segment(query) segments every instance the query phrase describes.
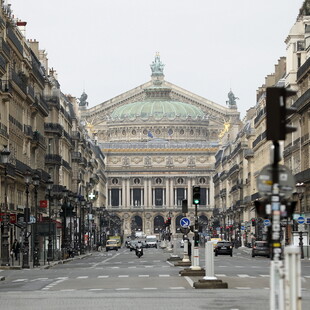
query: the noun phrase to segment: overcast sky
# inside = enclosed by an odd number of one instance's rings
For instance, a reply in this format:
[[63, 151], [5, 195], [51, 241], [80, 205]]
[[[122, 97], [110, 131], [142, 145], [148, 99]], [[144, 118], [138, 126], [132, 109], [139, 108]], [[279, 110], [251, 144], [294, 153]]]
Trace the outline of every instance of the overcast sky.
[[249, 108], [256, 104], [256, 89], [264, 83], [266, 75], [274, 72], [274, 66], [279, 58], [286, 55], [286, 46], [284, 42], [296, 19], [303, 0], [52, 0], [6, 0], [11, 3], [14, 16], [27, 22], [26, 38], [40, 41], [40, 48], [48, 51], [49, 67], [53, 67], [57, 72], [62, 91], [79, 98], [84, 89], [88, 96], [89, 105], [94, 106], [150, 80], [151, 71], [149, 67], [158, 51], [165, 66], [164, 72], [166, 80], [185, 89], [224, 106], [228, 99], [227, 95], [230, 88], [238, 98], [237, 104], [242, 117]]

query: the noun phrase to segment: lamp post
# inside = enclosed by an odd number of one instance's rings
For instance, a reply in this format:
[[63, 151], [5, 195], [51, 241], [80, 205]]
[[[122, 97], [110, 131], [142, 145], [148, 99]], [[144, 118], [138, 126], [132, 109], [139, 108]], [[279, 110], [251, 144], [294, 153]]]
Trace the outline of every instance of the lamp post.
[[[302, 202], [304, 195], [305, 187], [304, 183], [297, 183], [296, 186], [296, 188], [298, 196], [300, 209], [299, 208], [300, 214], [301, 217], [302, 215]], [[301, 256], [302, 260], [304, 258], [303, 243], [303, 232], [301, 228], [299, 228], [299, 244], [301, 252]]]
[[75, 212], [74, 229], [74, 249], [75, 253], [78, 253], [78, 206], [80, 197], [78, 194], [74, 196], [75, 208]]
[[47, 183], [48, 196], [49, 204], [49, 216], [48, 235], [48, 245], [47, 260], [48, 262], [53, 261], [53, 255], [52, 244], [51, 225], [51, 200], [52, 196], [51, 194], [53, 187], [53, 182], [51, 178], [51, 176], [49, 176]]
[[10, 266], [9, 257], [9, 241], [8, 243], [9, 235], [9, 219], [10, 217], [8, 213], [8, 207], [7, 192], [8, 188], [7, 179], [7, 166], [9, 159], [10, 151], [9, 151], [7, 146], [5, 144], [4, 147], [0, 154], [1, 158], [1, 161], [4, 165], [4, 191], [5, 189], [4, 196], [4, 208], [3, 223], [2, 244], [2, 266]]
[[81, 199], [81, 214], [80, 219], [81, 223], [80, 238], [80, 252], [81, 254], [85, 254], [85, 239], [84, 241], [85, 235], [85, 208], [86, 202], [83, 196]]
[[38, 193], [38, 188], [40, 181], [40, 177], [36, 174], [34, 174], [32, 178], [33, 183], [34, 187], [35, 208], [35, 219], [34, 232], [34, 236], [35, 240], [34, 241], [33, 260], [33, 267], [35, 267], [40, 266], [39, 259], [39, 245], [38, 226], [38, 207], [37, 203]]
[[23, 257], [22, 268], [30, 268], [29, 263], [29, 247], [28, 228], [28, 224], [30, 215], [29, 204], [29, 187], [32, 181], [32, 175], [30, 171], [26, 171], [24, 178], [26, 186], [26, 206], [24, 210], [24, 215], [25, 227], [24, 236], [23, 253]]
[[67, 253], [68, 248], [67, 231], [67, 203], [68, 191], [65, 187], [62, 192], [63, 194], [63, 203], [62, 208], [63, 224], [62, 239], [63, 257], [65, 257]]

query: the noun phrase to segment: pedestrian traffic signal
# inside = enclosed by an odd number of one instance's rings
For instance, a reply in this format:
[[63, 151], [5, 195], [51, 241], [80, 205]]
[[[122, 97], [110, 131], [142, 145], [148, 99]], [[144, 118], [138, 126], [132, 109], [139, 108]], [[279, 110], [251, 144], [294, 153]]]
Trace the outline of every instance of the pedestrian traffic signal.
[[200, 186], [193, 186], [193, 204], [198, 205], [200, 204]]
[[287, 134], [296, 131], [296, 128], [291, 126], [287, 125], [287, 116], [288, 116], [296, 112], [296, 109], [292, 107], [286, 107], [287, 104], [286, 101], [287, 98], [296, 94], [296, 92], [292, 90], [281, 87], [268, 87], [266, 91], [266, 123], [267, 127], [266, 136], [267, 140], [277, 141], [281, 140], [285, 140]]
[[252, 221], [252, 226], [255, 226], [256, 224], [256, 220], [254, 219], [250, 220]]

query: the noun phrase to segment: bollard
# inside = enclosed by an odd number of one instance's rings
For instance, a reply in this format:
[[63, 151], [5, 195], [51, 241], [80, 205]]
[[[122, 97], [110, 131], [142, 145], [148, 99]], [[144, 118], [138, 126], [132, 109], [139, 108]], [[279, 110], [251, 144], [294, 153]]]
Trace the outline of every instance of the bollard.
[[209, 241], [205, 243], [205, 277], [202, 278], [205, 280], [215, 280], [217, 279], [214, 274], [214, 249], [213, 242], [211, 241]]
[[295, 246], [286, 246], [284, 250], [285, 260], [284, 259], [285, 264], [284, 268], [285, 276], [285, 283], [284, 287], [285, 293], [285, 310], [301, 310], [302, 306], [301, 299], [302, 301], [301, 290], [301, 261], [300, 248]]
[[187, 237], [184, 241], [184, 255], [182, 261], [182, 262], [186, 262], [186, 263], [190, 262], [189, 256], [188, 253], [188, 240]]
[[198, 246], [194, 246], [194, 240], [192, 243], [192, 254], [193, 252], [192, 257], [193, 257], [192, 261], [193, 263], [191, 267], [190, 265], [190, 269], [193, 270], [199, 270], [203, 269], [199, 266], [199, 248]]

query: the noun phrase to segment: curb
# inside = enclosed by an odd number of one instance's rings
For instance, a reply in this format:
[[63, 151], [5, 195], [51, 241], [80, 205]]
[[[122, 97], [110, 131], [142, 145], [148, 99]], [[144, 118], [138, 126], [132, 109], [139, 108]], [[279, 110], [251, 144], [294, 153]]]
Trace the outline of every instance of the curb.
[[228, 283], [224, 282], [221, 281], [223, 280], [207, 280], [201, 279], [197, 281], [199, 282], [194, 282], [193, 287], [196, 289], [228, 289]]

